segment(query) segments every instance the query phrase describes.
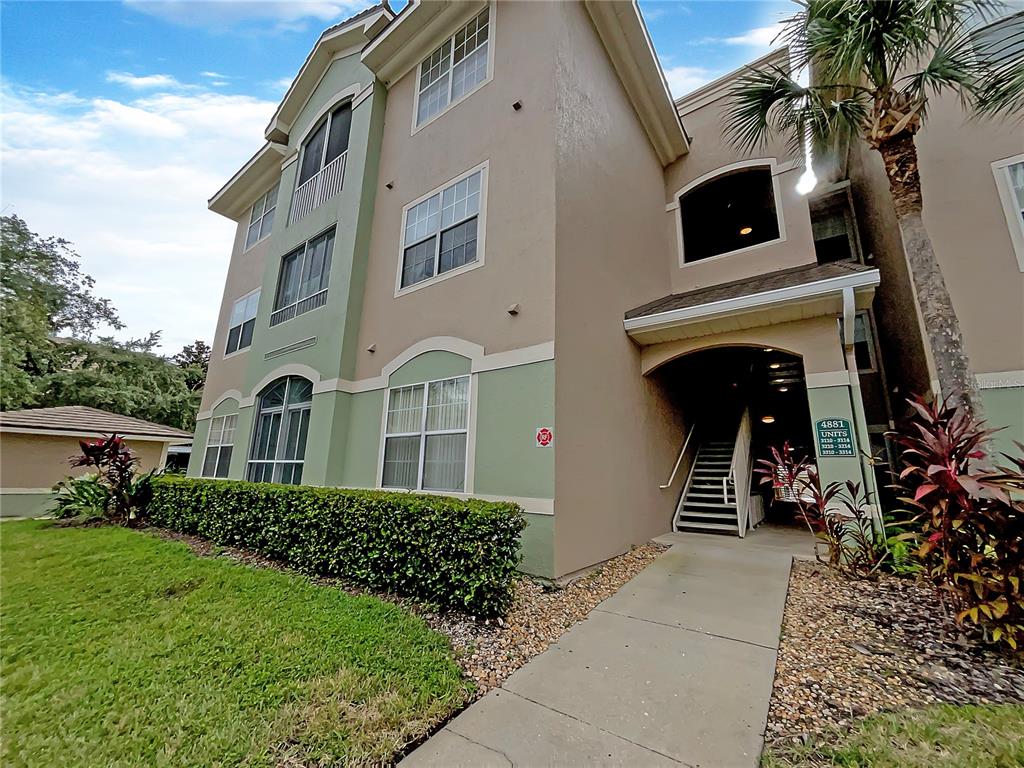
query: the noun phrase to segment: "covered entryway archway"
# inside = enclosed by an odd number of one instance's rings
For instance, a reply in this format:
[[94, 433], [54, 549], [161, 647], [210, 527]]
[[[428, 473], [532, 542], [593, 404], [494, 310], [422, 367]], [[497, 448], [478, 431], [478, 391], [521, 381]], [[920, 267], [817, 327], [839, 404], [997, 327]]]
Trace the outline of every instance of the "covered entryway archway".
[[766, 508], [753, 477], [754, 462], [785, 442], [814, 459], [823, 483], [851, 480], [863, 484], [875, 498], [874, 480], [867, 454], [867, 429], [853, 349], [853, 316], [870, 304], [879, 272], [851, 263], [802, 267], [666, 297], [626, 313], [625, 330], [641, 348], [641, 374], [655, 378], [670, 398], [685, 429], [675, 473], [663, 488], [676, 529], [743, 534], [762, 519]]

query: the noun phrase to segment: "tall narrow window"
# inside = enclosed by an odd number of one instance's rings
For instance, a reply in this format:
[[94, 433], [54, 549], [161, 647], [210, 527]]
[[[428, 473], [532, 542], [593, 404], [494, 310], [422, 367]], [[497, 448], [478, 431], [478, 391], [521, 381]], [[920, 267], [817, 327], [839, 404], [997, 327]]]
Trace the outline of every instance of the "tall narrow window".
[[489, 8], [485, 8], [450, 38], [445, 41], [422, 62], [419, 69], [417, 96], [416, 125], [421, 125], [447, 107], [470, 93], [486, 80], [488, 74]]
[[481, 189], [484, 182], [484, 170], [480, 169], [407, 209], [405, 213], [403, 244], [403, 260], [399, 285], [403, 288], [477, 261], [478, 225], [481, 203]]
[[1012, 246], [1015, 253], [1020, 271], [1024, 273], [1024, 155], [1018, 155], [997, 161], [992, 164], [998, 192], [1008, 226]]
[[304, 142], [299, 163], [299, 170], [290, 211], [290, 222], [294, 223], [325, 202], [339, 193], [343, 187], [352, 116], [352, 101], [348, 101], [333, 110], [316, 128]]
[[469, 405], [469, 377], [458, 377], [397, 388], [390, 390], [385, 431], [385, 446], [381, 487], [421, 490], [463, 491], [465, 486]]
[[334, 229], [327, 232], [309, 241], [284, 257], [282, 261], [274, 308], [269, 322], [272, 326], [326, 304], [334, 239]]
[[227, 478], [233, 449], [234, 437], [238, 415], [232, 414], [211, 419], [202, 471], [202, 477]]
[[267, 193], [259, 198], [253, 206], [250, 212], [249, 224], [246, 237], [246, 250], [250, 247], [270, 234], [273, 226], [274, 216], [276, 211], [279, 186], [277, 181]]
[[257, 290], [240, 299], [234, 303], [229, 323], [229, 329], [225, 353], [226, 355], [251, 346], [254, 332], [255, 323], [261, 291]]
[[312, 399], [312, 382], [299, 377], [280, 378], [264, 389], [259, 398], [255, 427], [248, 465], [247, 479], [253, 482], [272, 482], [288, 484], [301, 484]]

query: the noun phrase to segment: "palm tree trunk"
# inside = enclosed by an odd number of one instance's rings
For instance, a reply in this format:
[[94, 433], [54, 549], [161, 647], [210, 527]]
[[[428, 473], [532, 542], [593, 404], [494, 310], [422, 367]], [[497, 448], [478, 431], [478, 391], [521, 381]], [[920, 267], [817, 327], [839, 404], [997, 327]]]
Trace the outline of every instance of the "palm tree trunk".
[[884, 162], [911, 277], [923, 318], [924, 328], [934, 363], [942, 396], [969, 409], [975, 417], [981, 417], [981, 407], [975, 379], [970, 369], [957, 316], [922, 217], [922, 196], [917, 153], [912, 134], [904, 132], [881, 143], [878, 148]]

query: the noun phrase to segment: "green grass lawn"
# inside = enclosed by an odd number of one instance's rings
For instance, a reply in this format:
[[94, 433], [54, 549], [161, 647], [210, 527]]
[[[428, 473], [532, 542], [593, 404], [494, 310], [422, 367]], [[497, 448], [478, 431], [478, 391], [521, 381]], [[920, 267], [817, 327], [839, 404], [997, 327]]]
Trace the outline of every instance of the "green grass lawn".
[[1024, 706], [1014, 705], [984, 706], [957, 706], [941, 705], [922, 710], [911, 710], [881, 715], [865, 719], [848, 734], [804, 747], [769, 751], [761, 764], [766, 768], [788, 768], [792, 766], [840, 766], [844, 768], [1018, 768], [1024, 765]]
[[379, 763], [466, 701], [471, 685], [463, 680], [446, 639], [400, 608], [369, 597], [352, 597], [336, 589], [316, 586], [300, 576], [194, 556], [185, 545], [118, 528], [56, 528], [40, 522], [11, 522], [0, 524], [0, 655], [2, 659], [2, 763], [6, 766], [293, 766]]

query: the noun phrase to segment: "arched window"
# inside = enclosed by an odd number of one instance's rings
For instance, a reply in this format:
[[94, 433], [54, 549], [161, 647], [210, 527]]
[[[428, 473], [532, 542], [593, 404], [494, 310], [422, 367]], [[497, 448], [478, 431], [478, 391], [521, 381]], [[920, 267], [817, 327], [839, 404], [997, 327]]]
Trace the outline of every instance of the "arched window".
[[254, 482], [273, 482], [289, 484], [300, 484], [302, 477], [305, 448], [310, 417], [312, 394], [312, 382], [300, 377], [289, 377], [276, 380], [263, 390], [258, 400], [258, 406], [247, 474], [247, 479]]
[[679, 199], [683, 244], [683, 263], [690, 263], [779, 239], [780, 229], [775, 200], [775, 189], [771, 167], [766, 165], [739, 169], [713, 178], [682, 194]]

